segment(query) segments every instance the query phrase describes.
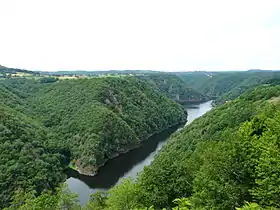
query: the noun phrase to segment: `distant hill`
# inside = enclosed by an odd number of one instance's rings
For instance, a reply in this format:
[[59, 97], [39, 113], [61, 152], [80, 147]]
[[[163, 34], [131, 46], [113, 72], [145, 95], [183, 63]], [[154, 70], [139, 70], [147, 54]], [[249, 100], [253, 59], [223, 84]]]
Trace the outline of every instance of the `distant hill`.
[[77, 70], [75, 71], [58, 71], [52, 72], [44, 71], [40, 71], [40, 74], [43, 75], [61, 76], [68, 75], [90, 76], [103, 75], [110, 74], [110, 75], [129, 74], [137, 75], [142, 74], [151, 74], [160, 73], [160, 71], [142, 70], [116, 70], [96, 71], [91, 71]]
[[280, 71], [253, 69], [246, 71], [222, 71], [218, 72], [212, 71], [172, 72], [164, 72], [148, 70], [119, 70], [97, 71], [83, 71], [85, 70], [48, 72], [44, 71], [33, 71], [14, 68], [10, 68], [0, 65], [0, 78], [17, 77], [31, 77], [41, 78], [42, 83], [54, 82], [61, 79], [74, 79], [88, 77], [106, 77], [135, 76], [139, 79], [147, 81], [154, 87], [165, 94], [170, 98], [180, 103], [185, 103], [203, 101], [210, 99], [215, 99], [216, 103], [222, 103], [233, 99], [237, 97], [245, 91], [253, 88], [260, 83], [270, 83], [269, 81], [280, 78]]
[[175, 75], [168, 73], [159, 73], [157, 74], [152, 74], [148, 75], [136, 76], [138, 79], [146, 81], [150, 84], [156, 89], [165, 94], [170, 98], [175, 101], [181, 103], [195, 103], [199, 102], [206, 101], [208, 98], [203, 95], [202, 93], [195, 89], [189, 86], [179, 77]]
[[28, 76], [26, 75], [32, 76], [39, 75], [39, 73], [34, 71], [20, 69], [14, 68], [10, 68], [0, 65], [0, 77], [7, 77], [12, 75], [15, 76], [24, 76], [22, 75]]
[[222, 103], [226, 101], [231, 100], [237, 97], [246, 91], [252, 89], [260, 84], [271, 83], [270, 81], [276, 80], [280, 78], [280, 71], [260, 70], [250, 70], [248, 71], [241, 71], [219, 72], [176, 72], [175, 74], [181, 78], [186, 84], [195, 89], [201, 92], [205, 95], [216, 100], [217, 103]]
[[0, 71], [2, 69], [6, 69], [7, 67], [0, 65]]

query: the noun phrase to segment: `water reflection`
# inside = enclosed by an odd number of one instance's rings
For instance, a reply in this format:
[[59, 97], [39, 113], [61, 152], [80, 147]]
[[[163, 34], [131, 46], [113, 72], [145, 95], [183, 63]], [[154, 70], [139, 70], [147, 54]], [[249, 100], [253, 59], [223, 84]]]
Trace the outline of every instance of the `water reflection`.
[[[153, 136], [146, 141], [142, 143], [141, 147], [133, 150], [125, 154], [123, 154], [109, 161], [102, 167], [100, 169], [97, 175], [91, 176], [82, 175], [72, 169], [68, 169], [67, 173], [68, 177], [66, 182], [71, 190], [79, 195], [79, 199], [82, 204], [86, 203], [89, 199], [89, 195], [94, 192], [98, 190], [107, 190], [119, 182], [121, 178], [126, 177], [136, 177], [137, 173], [143, 170], [143, 168], [151, 163], [154, 157], [166, 142], [169, 136], [179, 128], [179, 126], [175, 126], [164, 131], [158, 134]], [[191, 123], [195, 119], [199, 117], [212, 108], [211, 101], [201, 104], [185, 106], [187, 110], [188, 114], [188, 120], [187, 124]]]
[[[93, 176], [82, 175], [75, 171], [69, 168], [67, 172], [68, 177], [72, 177], [80, 180], [84, 182], [91, 188], [98, 188], [107, 189], [111, 187], [116, 184], [120, 177], [122, 177], [126, 175], [128, 171], [129, 171], [137, 164], [139, 165], [151, 155], [151, 153], [155, 152], [157, 148], [159, 143], [169, 137], [173, 132], [177, 130], [179, 126], [175, 126], [160, 133], [155, 135], [143, 143], [140, 147], [130, 151], [130, 152], [121, 155], [107, 162], [104, 166], [100, 168], [97, 174]], [[132, 171], [130, 173], [132, 176], [137, 174], [138, 170], [134, 170], [134, 175]]]

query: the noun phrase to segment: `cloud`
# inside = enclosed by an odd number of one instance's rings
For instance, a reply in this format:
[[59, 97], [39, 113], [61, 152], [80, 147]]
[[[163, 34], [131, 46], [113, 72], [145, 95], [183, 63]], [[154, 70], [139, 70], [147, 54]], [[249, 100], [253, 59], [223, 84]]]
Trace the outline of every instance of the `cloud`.
[[148, 69], [174, 71], [183, 70], [224, 70], [258, 68], [269, 69], [280, 69], [280, 61], [278, 57], [280, 53], [280, 0], [248, 0], [244, 1], [238, 0], [233, 1], [225, 0], [199, 0], [195, 1], [181, 0], [140, 0], [97, 1], [93, 0], [47, 0], [43, 1], [29, 0], [12, 0], [6, 1], [0, 0], [0, 23], [1, 27], [0, 40], [0, 64], [8, 66], [30, 69], [51, 70], [74, 70], [78, 69], [91, 70], [126, 69]]

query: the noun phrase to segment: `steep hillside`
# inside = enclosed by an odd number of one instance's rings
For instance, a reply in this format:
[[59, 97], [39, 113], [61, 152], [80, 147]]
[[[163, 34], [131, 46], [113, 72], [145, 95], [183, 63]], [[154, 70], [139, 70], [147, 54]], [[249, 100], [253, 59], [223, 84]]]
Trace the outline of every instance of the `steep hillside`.
[[[256, 161], [260, 161], [262, 149], [257, 148], [257, 144], [266, 144], [265, 141], [270, 141], [271, 148], [267, 148], [262, 152], [267, 152], [271, 149], [279, 152], [280, 148], [277, 146], [277, 142], [280, 138], [280, 134], [277, 130], [280, 125], [279, 119], [280, 107], [272, 104], [268, 100], [272, 98], [280, 96], [280, 86], [274, 87], [260, 87], [253, 91], [243, 95], [238, 99], [213, 110], [194, 122], [179, 133], [174, 134], [169, 143], [162, 151], [149, 168], [146, 168], [140, 178], [141, 185], [147, 194], [148, 203], [158, 206], [166, 205], [170, 205], [172, 200], [178, 197], [189, 197], [197, 207], [204, 207], [208, 209], [231, 209], [236, 206], [241, 206], [244, 200], [251, 201], [256, 201], [266, 205], [271, 205], [270, 202], [261, 201], [257, 189], [261, 188], [261, 182], [271, 178], [270, 187], [280, 182], [274, 179], [268, 170], [262, 177], [257, 178], [258, 166]], [[269, 192], [267, 187], [262, 193], [264, 197], [270, 198], [274, 206], [280, 206], [278, 195], [279, 191]], [[256, 148], [250, 152], [246, 148], [250, 149], [249, 142], [256, 141]], [[267, 156], [273, 159], [275, 154], [272, 153]], [[275, 163], [271, 162], [271, 166], [280, 160], [279, 158]], [[252, 155], [257, 159], [251, 160]], [[274, 171], [279, 175], [280, 171]], [[250, 123], [242, 124], [247, 121]], [[255, 196], [253, 190], [256, 192]]]
[[216, 103], [220, 104], [226, 101], [231, 100], [237, 97], [246, 91], [252, 89], [260, 84], [269, 83], [270, 80], [275, 79], [280, 79], [280, 71], [250, 71], [240, 72], [234, 71], [232, 72], [197, 72], [175, 73], [184, 80], [186, 84], [195, 89], [201, 91], [205, 95], [214, 99], [215, 99]]
[[279, 186], [280, 182], [280, 172], [279, 168], [280, 162], [280, 149], [279, 145], [280, 133], [280, 86], [261, 86], [250, 92], [244, 94], [237, 99], [224, 105], [214, 109], [173, 135], [166, 146], [162, 150], [150, 166], [146, 167], [135, 181], [127, 180], [104, 195], [102, 195], [102, 202], [96, 202], [100, 194], [95, 195], [89, 205], [93, 209], [122, 209], [123, 204], [129, 209], [144, 209], [150, 206], [161, 207], [172, 207], [174, 198], [187, 198], [181, 202], [192, 209], [232, 209], [243, 206], [247, 201], [259, 203], [255, 209], [262, 209], [261, 206], [280, 208]]
[[[152, 210], [164, 207], [168, 209], [215, 209], [219, 210], [236, 209], [242, 209], [275, 210], [280, 208], [280, 168], [280, 149], [279, 145], [280, 133], [280, 85], [270, 86], [264, 85], [242, 95], [238, 98], [214, 109], [173, 135], [166, 146], [162, 150], [150, 166], [146, 167], [136, 180], [124, 179], [121, 184], [114, 187], [107, 192], [98, 192], [92, 195], [91, 201], [82, 209], [118, 210], [129, 209], [141, 210], [148, 209]], [[61, 188], [57, 193], [53, 194], [46, 193], [36, 198], [30, 199], [30, 193], [18, 194], [12, 202], [26, 209], [48, 209], [52, 201], [52, 209], [77, 209], [81, 208], [74, 198], [75, 196]], [[23, 195], [20, 200], [19, 195]], [[13, 209], [12, 205], [9, 209]]]
[[132, 77], [117, 78], [111, 77], [69, 80], [50, 83], [44, 83], [35, 79], [13, 78], [0, 81], [0, 115], [1, 119], [0, 130], [1, 137], [0, 154], [1, 167], [0, 184], [1, 191], [0, 198], [0, 207], [7, 205], [15, 191], [20, 188], [26, 191], [35, 190], [35, 196], [45, 190], [53, 190], [65, 177], [63, 171], [71, 160], [71, 166], [85, 174], [95, 174], [97, 169], [109, 159], [119, 154], [138, 146], [141, 141], [145, 140], [150, 136], [169, 127], [186, 121], [187, 115], [184, 108], [152, 88], [149, 84]]
[[201, 102], [207, 100], [207, 97], [206, 97], [200, 92], [194, 89], [187, 85], [186, 84], [182, 79], [174, 75], [170, 74], [165, 74], [161, 74], [145, 75], [136, 77], [142, 80], [146, 81], [150, 84], [156, 89], [164, 93], [170, 98], [175, 101], [181, 103], [194, 103]]
[[0, 100], [1, 98], [0, 107], [0, 185], [0, 209], [6, 205], [7, 205], [15, 191], [20, 188], [29, 191], [35, 190], [38, 194], [45, 190], [53, 190], [65, 177], [62, 172], [68, 162], [64, 156], [67, 150], [64, 151], [54, 147], [55, 142], [51, 134], [46, 131], [40, 124], [33, 119], [15, 109], [22, 107], [23, 103], [20, 98], [2, 86], [0, 86]]
[[37, 93], [32, 102], [34, 111], [40, 117], [44, 125], [52, 130], [60, 136], [69, 146], [73, 154], [73, 162], [77, 166], [81, 173], [90, 174], [95, 173], [98, 167], [103, 164], [109, 159], [120, 153], [125, 152], [131, 148], [139, 145], [140, 141], [144, 140], [155, 133], [159, 132], [171, 126], [186, 121], [186, 114], [183, 108], [159, 93], [155, 91], [146, 83], [131, 77], [123, 78], [108, 78], [98, 78], [62, 81], [43, 89]]
[[[0, 79], [0, 170], [0, 208], [7, 206], [13, 200], [9, 209], [57, 209], [80, 209], [74, 197], [62, 188], [55, 189], [64, 178], [63, 171], [68, 165], [85, 174], [93, 174], [109, 159], [132, 148], [139, 146], [140, 142], [152, 135], [176, 124], [186, 121], [187, 114], [182, 106], [171, 100], [182, 99], [189, 101], [205, 97], [186, 86], [177, 77], [163, 74], [150, 76], [99, 77], [87, 79], [64, 80], [32, 78]], [[280, 154], [279, 142], [280, 136], [280, 87], [277, 72], [258, 72], [252, 71], [237, 76], [235, 72], [223, 73], [196, 74], [196, 79], [188, 79], [193, 85], [197, 79], [196, 87], [212, 98], [223, 94], [224, 98], [234, 99], [214, 109], [173, 135], [152, 163], [134, 180], [129, 179], [105, 193], [98, 191], [84, 209], [146, 209], [151, 206], [158, 208], [172, 208], [175, 204], [180, 207], [195, 209], [233, 209], [245, 205], [244, 209], [254, 205], [256, 209], [269, 208], [280, 208], [279, 174]], [[259, 204], [247, 204], [247, 201]], [[240, 93], [249, 89], [244, 95]], [[202, 76], [204, 82], [198, 80]]]

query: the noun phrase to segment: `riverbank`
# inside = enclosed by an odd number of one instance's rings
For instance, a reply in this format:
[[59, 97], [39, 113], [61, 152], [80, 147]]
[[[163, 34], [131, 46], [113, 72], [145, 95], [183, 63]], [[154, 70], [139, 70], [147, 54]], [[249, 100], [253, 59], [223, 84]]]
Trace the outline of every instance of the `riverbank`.
[[[156, 155], [168, 140], [170, 135], [178, 130], [179, 126], [177, 127], [172, 127], [160, 133], [154, 135], [147, 140], [142, 142], [141, 147], [136, 148], [128, 152], [108, 161], [104, 166], [99, 169], [98, 173], [94, 176], [89, 176], [83, 175], [71, 170], [67, 171], [68, 178], [66, 182], [70, 190], [78, 194], [80, 203], [83, 205], [90, 199], [90, 194], [100, 190], [105, 191], [118, 184], [122, 178], [130, 177], [135, 178], [139, 172], [141, 172], [145, 166], [150, 165]], [[210, 101], [203, 103], [194, 105], [186, 108], [188, 112], [187, 124], [189, 124], [195, 119], [201, 116], [212, 108]]]
[[98, 166], [95, 173], [90, 173], [84, 172], [79, 169], [79, 162], [75, 164], [75, 162], [71, 161], [69, 164], [69, 168], [70, 168], [75, 171], [79, 174], [82, 175], [91, 176], [95, 176], [97, 175], [100, 168], [104, 166], [107, 162], [113, 159], [132, 151], [132, 150], [140, 148], [144, 142], [148, 141], [156, 135], [166, 130], [174, 127], [177, 128], [187, 123], [187, 118], [179, 123], [173, 124], [169, 126], [166, 128], [154, 132], [147, 136], [148, 137], [144, 139], [136, 145], [132, 145], [125, 150], [114, 154], [104, 161], [102, 164], [98, 165]]

